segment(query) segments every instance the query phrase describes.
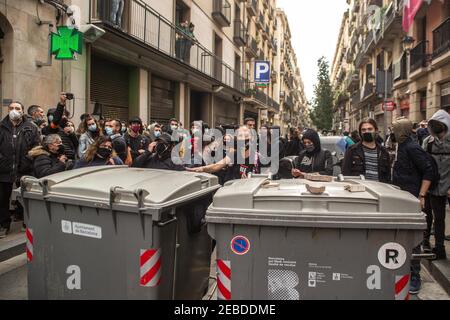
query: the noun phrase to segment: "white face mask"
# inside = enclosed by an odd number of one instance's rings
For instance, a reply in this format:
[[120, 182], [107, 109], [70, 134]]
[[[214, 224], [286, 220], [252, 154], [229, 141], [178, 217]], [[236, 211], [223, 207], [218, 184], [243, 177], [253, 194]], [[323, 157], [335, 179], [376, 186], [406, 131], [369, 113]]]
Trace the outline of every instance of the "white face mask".
[[9, 118], [14, 121], [19, 120], [23, 115], [23, 113], [19, 111], [15, 110], [11, 110], [9, 113]]

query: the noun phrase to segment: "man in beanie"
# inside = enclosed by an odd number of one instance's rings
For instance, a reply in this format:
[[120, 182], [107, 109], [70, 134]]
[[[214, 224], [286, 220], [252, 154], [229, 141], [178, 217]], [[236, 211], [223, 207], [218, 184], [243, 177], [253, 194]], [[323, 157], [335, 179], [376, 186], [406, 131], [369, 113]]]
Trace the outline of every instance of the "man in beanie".
[[305, 148], [304, 150], [300, 152], [299, 157], [294, 162], [294, 168], [292, 171], [293, 178], [298, 178], [303, 177], [305, 173], [318, 173], [322, 175], [333, 175], [333, 161], [331, 152], [321, 148], [320, 138], [317, 132], [311, 129], [307, 129], [303, 134], [302, 141]]

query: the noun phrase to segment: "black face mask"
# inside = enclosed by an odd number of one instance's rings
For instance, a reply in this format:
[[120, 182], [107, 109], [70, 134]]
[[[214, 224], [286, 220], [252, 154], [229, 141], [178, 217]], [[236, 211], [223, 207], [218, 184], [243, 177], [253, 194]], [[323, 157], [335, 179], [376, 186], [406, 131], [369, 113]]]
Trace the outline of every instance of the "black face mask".
[[371, 143], [375, 141], [375, 133], [367, 132], [365, 133], [363, 133], [362, 138], [364, 142]]
[[112, 153], [112, 149], [108, 148], [99, 148], [97, 152], [97, 155], [103, 159], [109, 159], [111, 157]]
[[61, 145], [58, 146], [57, 153], [59, 155], [63, 155], [65, 152], [65, 146], [61, 144]]

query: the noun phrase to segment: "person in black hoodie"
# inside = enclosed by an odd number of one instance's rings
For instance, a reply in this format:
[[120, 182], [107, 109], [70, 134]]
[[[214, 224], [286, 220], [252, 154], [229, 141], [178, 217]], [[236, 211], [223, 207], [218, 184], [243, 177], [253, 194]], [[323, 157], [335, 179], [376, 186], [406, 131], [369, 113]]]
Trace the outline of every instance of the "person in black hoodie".
[[303, 177], [305, 173], [318, 173], [322, 175], [333, 175], [333, 161], [331, 152], [321, 148], [320, 138], [317, 132], [311, 129], [307, 129], [303, 134], [302, 142], [305, 148], [304, 150], [300, 152], [299, 157], [294, 162], [294, 167], [292, 170], [292, 174], [294, 178], [298, 178]]
[[40, 178], [61, 172], [69, 170], [73, 167], [73, 162], [67, 158], [64, 154], [65, 148], [59, 135], [53, 134], [46, 136], [42, 144], [42, 146], [38, 146], [34, 148], [29, 152], [29, 156], [34, 159], [33, 168], [34, 166], [34, 175], [36, 178]]
[[288, 157], [291, 156], [295, 156], [299, 155], [303, 148], [302, 142], [300, 138], [300, 134], [301, 130], [299, 128], [295, 127], [296, 128], [290, 128], [290, 135], [289, 140], [286, 147], [284, 156]]
[[156, 141], [155, 153], [148, 150], [134, 161], [133, 167], [139, 168], [158, 169], [162, 170], [181, 171], [185, 170], [184, 166], [176, 164], [172, 161], [172, 151], [175, 146], [175, 142], [172, 141], [172, 137], [167, 133], [163, 133], [160, 137], [156, 138], [155, 143]]
[[[5, 237], [9, 230], [11, 221], [9, 207], [11, 194], [14, 184], [18, 185], [21, 177], [25, 175], [30, 175], [33, 169], [32, 164], [32, 159], [27, 156], [29, 151], [40, 143], [40, 135], [37, 126], [27, 119], [24, 113], [24, 106], [19, 102], [14, 102], [9, 105], [9, 114], [0, 122], [0, 238]], [[18, 211], [22, 211], [19, 204]]]

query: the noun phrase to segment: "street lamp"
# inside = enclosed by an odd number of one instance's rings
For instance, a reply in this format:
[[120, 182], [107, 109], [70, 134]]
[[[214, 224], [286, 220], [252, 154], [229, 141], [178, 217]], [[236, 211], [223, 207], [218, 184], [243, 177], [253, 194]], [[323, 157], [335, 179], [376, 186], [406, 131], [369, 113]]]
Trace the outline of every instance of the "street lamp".
[[415, 39], [413, 37], [409, 36], [405, 36], [402, 41], [403, 49], [408, 55], [413, 48], [413, 45], [415, 41]]

